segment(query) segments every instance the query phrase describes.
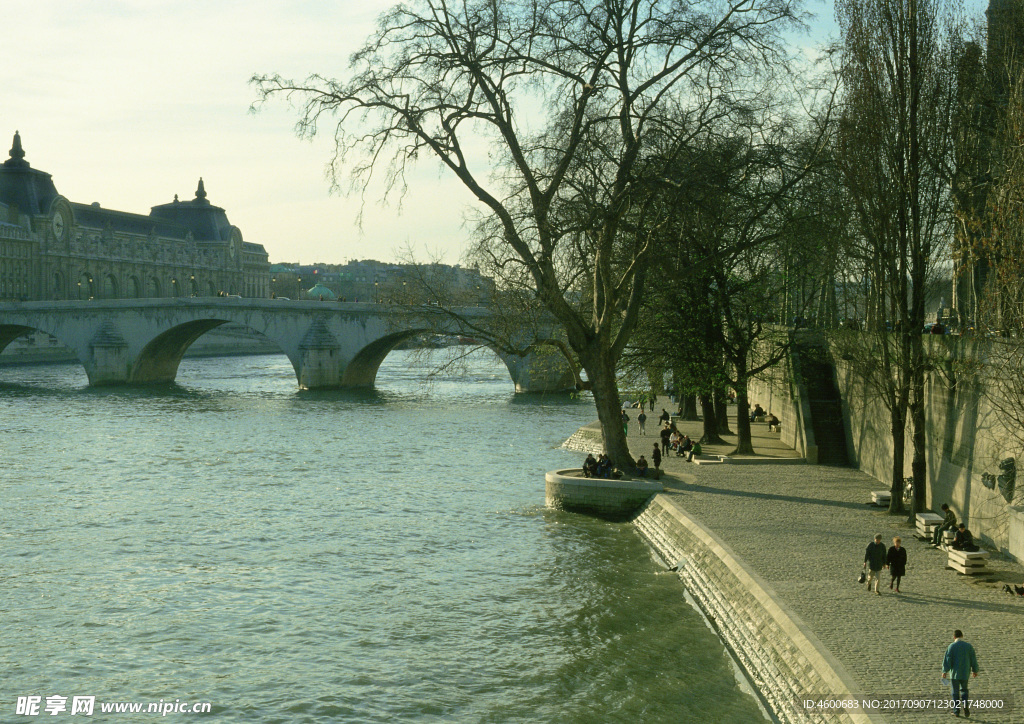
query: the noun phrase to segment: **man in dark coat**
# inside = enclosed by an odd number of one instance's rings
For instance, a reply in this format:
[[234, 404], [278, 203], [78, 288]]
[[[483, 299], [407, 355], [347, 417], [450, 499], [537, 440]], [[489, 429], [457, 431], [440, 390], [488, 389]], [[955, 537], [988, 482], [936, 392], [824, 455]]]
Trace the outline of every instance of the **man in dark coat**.
[[964, 523], [960, 521], [952, 546], [955, 550], [973, 552], [977, 551], [978, 547], [974, 542], [972, 533], [966, 528]]
[[886, 557], [887, 553], [886, 548], [882, 542], [882, 535], [878, 534], [874, 537], [874, 541], [867, 546], [864, 561], [864, 568], [868, 569], [867, 582], [867, 589], [870, 593], [873, 585], [876, 594], [881, 595], [879, 589], [880, 575], [886, 563]]

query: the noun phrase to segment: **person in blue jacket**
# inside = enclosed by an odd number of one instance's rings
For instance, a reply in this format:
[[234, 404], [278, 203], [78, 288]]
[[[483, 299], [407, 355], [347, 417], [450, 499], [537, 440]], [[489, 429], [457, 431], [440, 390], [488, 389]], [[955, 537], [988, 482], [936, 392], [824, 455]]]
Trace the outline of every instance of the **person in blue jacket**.
[[978, 677], [978, 665], [975, 650], [971, 644], [963, 640], [963, 632], [957, 628], [954, 632], [954, 640], [947, 648], [943, 661], [942, 679], [950, 678], [952, 685], [952, 695], [955, 703], [954, 714], [959, 717], [962, 709], [965, 716], [970, 717], [970, 711], [968, 705], [968, 677]]

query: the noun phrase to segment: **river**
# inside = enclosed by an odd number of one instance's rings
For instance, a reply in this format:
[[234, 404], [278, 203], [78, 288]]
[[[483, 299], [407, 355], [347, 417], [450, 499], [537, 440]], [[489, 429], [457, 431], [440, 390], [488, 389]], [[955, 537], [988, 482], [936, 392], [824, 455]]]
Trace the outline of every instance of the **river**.
[[[559, 448], [564, 439], [595, 416], [592, 401], [555, 396], [516, 396], [502, 364], [489, 355], [474, 354], [467, 368], [448, 371], [425, 383], [432, 364], [409, 352], [394, 352], [383, 362], [374, 391], [299, 391], [285, 356], [185, 359], [174, 385], [152, 388], [89, 388], [78, 364], [0, 368], [0, 491], [2, 497], [0, 618], [0, 721], [90, 720], [71, 713], [75, 697], [95, 697], [93, 721], [153, 722], [160, 714], [102, 714], [102, 703], [211, 704], [210, 715], [171, 713], [167, 720], [235, 722], [512, 722], [744, 723], [763, 719], [754, 698], [741, 689], [724, 646], [688, 605], [680, 582], [657, 563], [631, 526], [546, 510], [543, 472], [580, 463], [579, 456]], [[40, 697], [38, 717], [15, 716], [31, 695]]]

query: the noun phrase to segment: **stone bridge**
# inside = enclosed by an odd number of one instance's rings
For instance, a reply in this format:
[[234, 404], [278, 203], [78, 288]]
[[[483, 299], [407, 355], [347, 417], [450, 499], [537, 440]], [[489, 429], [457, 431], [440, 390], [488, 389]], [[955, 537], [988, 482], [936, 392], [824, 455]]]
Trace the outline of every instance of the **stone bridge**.
[[[290, 359], [302, 388], [372, 387], [379, 367], [389, 352], [404, 341], [423, 333], [462, 333], [455, 320], [427, 325], [421, 309], [394, 305], [211, 297], [193, 298], [33, 302], [0, 303], [0, 352], [17, 337], [34, 330], [42, 330], [73, 350], [84, 367], [91, 385], [142, 384], [174, 381], [182, 357], [190, 345], [208, 331], [226, 323], [240, 324], [276, 344]], [[577, 379], [561, 355], [540, 351], [521, 356], [499, 354], [509, 371], [517, 392], [541, 392], [574, 389]], [[464, 319], [484, 319], [490, 314], [482, 307], [457, 310]]]

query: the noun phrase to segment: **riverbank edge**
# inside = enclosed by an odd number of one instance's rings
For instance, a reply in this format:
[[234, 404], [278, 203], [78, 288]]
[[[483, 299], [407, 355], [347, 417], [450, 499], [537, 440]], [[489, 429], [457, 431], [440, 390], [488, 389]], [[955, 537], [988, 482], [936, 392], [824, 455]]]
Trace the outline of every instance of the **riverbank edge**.
[[[784, 724], [817, 723], [882, 724], [889, 721], [882, 713], [861, 709], [822, 709], [804, 707], [804, 700], [836, 702], [863, 700], [861, 688], [836, 657], [788, 607], [760, 575], [735, 554], [725, 542], [684, 509], [670, 492], [652, 495], [628, 520], [641, 537], [676, 574], [744, 673], [773, 717]], [[562, 446], [583, 453], [601, 449], [600, 427], [593, 423], [579, 429]]]
[[792, 612], [767, 583], [716, 535], [680, 506], [671, 494], [657, 494], [650, 499], [630, 521], [639, 534], [678, 577], [732, 654], [774, 717], [785, 724], [808, 722], [838, 722], [854, 724], [881, 724], [888, 720], [880, 714], [859, 709], [823, 711], [804, 707], [804, 700], [838, 702], [864, 699], [859, 686], [842, 664], [817, 638], [796, 614]]

